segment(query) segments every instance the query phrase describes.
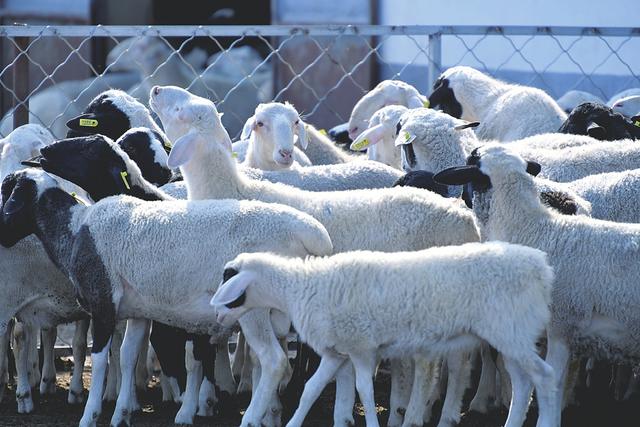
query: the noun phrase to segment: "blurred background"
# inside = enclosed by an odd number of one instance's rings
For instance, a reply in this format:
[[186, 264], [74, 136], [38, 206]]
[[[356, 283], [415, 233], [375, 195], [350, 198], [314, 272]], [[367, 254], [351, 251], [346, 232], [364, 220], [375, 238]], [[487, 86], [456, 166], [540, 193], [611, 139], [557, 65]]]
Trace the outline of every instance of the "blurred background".
[[[619, 91], [640, 86], [640, 32], [631, 30], [640, 20], [638, 0], [591, 1], [577, 0], [493, 0], [489, 1], [461, 0], [450, 2], [424, 0], [192, 0], [170, 1], [134, 0], [0, 0], [1, 24], [60, 25], [187, 25], [179, 37], [141, 28], [139, 36], [129, 41], [114, 29], [107, 36], [88, 33], [81, 37], [61, 36], [51, 32], [27, 38], [4, 37], [0, 45], [2, 65], [0, 76], [0, 111], [4, 117], [0, 129], [3, 135], [13, 127], [12, 107], [29, 108], [32, 121], [43, 123], [59, 137], [67, 118], [80, 111], [96, 93], [108, 87], [123, 88], [143, 100], [151, 84], [178, 84], [217, 101], [225, 113], [225, 123], [233, 137], [238, 135], [243, 123], [258, 102], [289, 100], [318, 127], [329, 127], [347, 120], [354, 102], [381, 79], [396, 78], [409, 82], [425, 93], [442, 70], [457, 64], [469, 65], [506, 80], [539, 87], [556, 98], [573, 89], [588, 91], [606, 101]], [[358, 35], [344, 35], [337, 29], [340, 24], [423, 25], [442, 27], [443, 31], [430, 35], [393, 33], [393, 27]], [[300, 25], [300, 32], [282, 35], [267, 31], [260, 36], [242, 34], [247, 25]], [[58, 109], [49, 101], [47, 111], [38, 112], [33, 96], [55, 86]], [[197, 25], [245, 25], [224, 35], [208, 31], [195, 34]], [[628, 27], [626, 36], [601, 36], [596, 27]], [[328, 35], [305, 34], [305, 26], [322, 25], [336, 30]], [[531, 26], [525, 34], [515, 35], [507, 30], [512, 26]], [[570, 35], [545, 28], [550, 27], [574, 27]], [[75, 85], [56, 86], [69, 81], [80, 82]], [[460, 32], [456, 26], [474, 26]]]

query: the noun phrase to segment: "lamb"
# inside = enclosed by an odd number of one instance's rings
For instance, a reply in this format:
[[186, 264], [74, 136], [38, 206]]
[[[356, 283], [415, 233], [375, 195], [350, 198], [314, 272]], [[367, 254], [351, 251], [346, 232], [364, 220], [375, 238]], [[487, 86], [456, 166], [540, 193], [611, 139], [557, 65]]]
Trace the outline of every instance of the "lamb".
[[[281, 183], [312, 191], [328, 191], [390, 187], [401, 175], [400, 171], [376, 162], [367, 160], [334, 165], [323, 165], [277, 171], [263, 171], [243, 167], [239, 169], [249, 178]], [[193, 95], [181, 88], [170, 86], [166, 87], [153, 87], [150, 99], [151, 108], [161, 117], [174, 113], [169, 111], [187, 104]], [[171, 185], [171, 190], [180, 195], [180, 185]], [[180, 138], [181, 134], [170, 134], [173, 139]], [[188, 119], [188, 112], [178, 114]]]
[[408, 109], [400, 105], [391, 105], [382, 108], [374, 113], [369, 122], [369, 128], [363, 131], [353, 142], [350, 146], [352, 150], [367, 150], [367, 157], [371, 160], [380, 162], [401, 170], [401, 157], [400, 150], [394, 144], [396, 136], [396, 128], [402, 116]]
[[556, 100], [558, 106], [568, 114], [569, 114], [579, 105], [587, 102], [591, 103], [604, 104], [604, 100], [597, 96], [589, 92], [578, 90], [568, 90], [563, 96]]
[[[477, 157], [470, 159], [468, 166], [457, 166], [438, 173], [433, 179], [444, 184], [470, 184], [473, 190], [474, 210], [479, 221], [483, 240], [499, 240], [526, 245], [546, 251], [556, 274], [552, 292], [552, 319], [548, 334], [547, 361], [554, 369], [558, 383], [556, 389], [563, 390], [569, 358], [572, 354], [602, 358], [616, 362], [638, 362], [640, 353], [637, 336], [640, 328], [640, 314], [637, 309], [640, 302], [637, 286], [640, 269], [638, 247], [640, 239], [640, 225], [609, 222], [581, 216], [564, 216], [543, 208], [530, 174], [540, 170], [540, 165], [527, 161], [504, 146], [490, 145], [480, 149]], [[557, 393], [555, 425], [559, 425], [562, 405], [562, 393]]]
[[[32, 365], [37, 366], [37, 352], [33, 358], [30, 351], [36, 348], [36, 337], [38, 328], [43, 328], [43, 341], [44, 357], [43, 372], [40, 380], [40, 392], [44, 395], [55, 391], [55, 372], [53, 352], [57, 324], [84, 318], [85, 314], [76, 303], [71, 284], [50, 261], [43, 248], [36, 239], [30, 238], [11, 249], [0, 248], [0, 259], [3, 264], [2, 303], [0, 319], [0, 337], [9, 333], [8, 326], [12, 317], [16, 316], [24, 325], [17, 325], [14, 337], [18, 344], [15, 349], [18, 379], [16, 397], [19, 413], [28, 413], [34, 410], [33, 401], [30, 391], [29, 372]], [[35, 155], [39, 149], [54, 141], [52, 135], [40, 125], [28, 124], [18, 128], [2, 141], [3, 150], [0, 163], [2, 178], [22, 168], [20, 162]], [[69, 403], [81, 402], [82, 397], [82, 374], [85, 345], [78, 330], [73, 340], [74, 372], [69, 391]], [[6, 366], [4, 362], [7, 355], [8, 342], [4, 340], [0, 344], [0, 395], [4, 390], [6, 375]], [[60, 183], [70, 193], [87, 203], [91, 200], [83, 190], [67, 182]]]
[[[610, 107], [615, 111], [621, 113], [627, 117], [632, 118], [640, 116], [640, 95], [634, 95], [619, 99]], [[636, 118], [636, 120], [640, 120], [640, 118]]]
[[[98, 200], [116, 194], [129, 194], [144, 200], [172, 200], [172, 198], [144, 180], [138, 168], [119, 147], [103, 135], [93, 140], [74, 138], [60, 141], [42, 150], [41, 166], [48, 172], [59, 174], [87, 189], [92, 196]], [[234, 389], [227, 354], [226, 342], [218, 343], [219, 350], [216, 354], [215, 375], [217, 391], [213, 396], [213, 379], [208, 372], [206, 380], [200, 388], [201, 369], [210, 365], [214, 359], [209, 360], [209, 338], [203, 339], [194, 336], [192, 350], [199, 356], [190, 363], [191, 370], [184, 372], [184, 366], [175, 365], [176, 348], [185, 348], [186, 335], [172, 328], [154, 322], [151, 342], [157, 350], [163, 370], [163, 378], [167, 377], [169, 388], [167, 398], [180, 396], [180, 390], [185, 388], [180, 382], [186, 373], [187, 377], [186, 391], [182, 398], [182, 405], [176, 417], [178, 423], [192, 423], [197, 407], [201, 416], [211, 415], [216, 398], [221, 399], [224, 393], [232, 393]], [[261, 312], [245, 317], [241, 323], [242, 328], [246, 335], [247, 342], [260, 353], [259, 358], [262, 364], [266, 364], [265, 372], [277, 371], [286, 368], [272, 352], [282, 352], [274, 335], [283, 336], [289, 332], [289, 322], [276, 315], [270, 321], [268, 313]], [[114, 170], [126, 172], [127, 185], [120, 179], [113, 180], [112, 175]], [[274, 330], [270, 332], [269, 326], [273, 322]], [[198, 405], [198, 393], [200, 393], [200, 402]], [[161, 335], [155, 339], [157, 331]], [[141, 183], [136, 186], [133, 182]]]
[[[514, 385], [513, 401], [506, 426], [521, 426], [524, 421], [532, 382], [536, 387], [540, 411], [539, 426], [553, 426], [554, 372], [536, 353], [535, 343], [546, 327], [550, 317], [549, 306], [553, 273], [543, 252], [522, 246], [493, 242], [488, 244], [470, 243], [460, 246], [440, 247], [414, 252], [393, 253], [360, 251], [319, 258], [292, 260], [266, 253], [242, 254], [226, 264], [222, 283], [211, 301], [220, 323], [231, 324], [251, 307], [272, 307], [289, 314], [301, 338], [310, 344], [322, 357], [319, 368], [306, 385], [298, 408], [287, 426], [301, 426], [305, 416], [320, 393], [348, 357], [355, 366], [357, 387], [365, 412], [367, 426], [378, 426], [371, 380], [379, 358], [404, 358], [407, 354], [444, 355], [470, 350], [481, 340], [489, 342], [503, 354]], [[371, 277], [377, 278], [376, 286], [372, 286]], [[469, 276], [474, 278], [473, 286], [469, 286]], [[307, 315], [312, 306], [313, 318]], [[488, 309], [487, 304], [501, 309]], [[430, 313], [427, 317], [416, 313]]]
[[349, 137], [354, 141], [357, 136], [368, 128], [370, 120], [376, 111], [388, 105], [402, 105], [408, 108], [429, 107], [429, 101], [412, 86], [404, 82], [397, 80], [386, 80], [381, 82], [373, 89], [364, 95], [356, 104], [353, 108], [349, 121]]
[[602, 104], [590, 103], [583, 103], [574, 109], [569, 115], [567, 119], [559, 129], [558, 132], [563, 133], [588, 135], [600, 140], [640, 139], [640, 127], [634, 125], [634, 121], [606, 106]]
[[[121, 352], [122, 385], [112, 425], [127, 422], [134, 405], [132, 376], [142, 332], [150, 319], [186, 329], [191, 332], [228, 336], [227, 330], [216, 324], [205, 308], [216, 287], [213, 277], [219, 277], [224, 261], [248, 249], [276, 251], [288, 256], [326, 255], [332, 252], [330, 237], [318, 221], [289, 207], [250, 201], [171, 201], [149, 202], [125, 196], [104, 199], [91, 206], [82, 206], [57, 186], [56, 182], [43, 171], [27, 170], [10, 175], [2, 185], [4, 222], [0, 242], [5, 246], [10, 246], [33, 233], [39, 238], [56, 264], [72, 279], [82, 307], [90, 313], [93, 320], [92, 383], [81, 426], [95, 425], [100, 412], [100, 400], [111, 337], [116, 319], [130, 319]], [[140, 174], [129, 176], [131, 190], [149, 187], [148, 183], [138, 180]], [[142, 248], [155, 248], [151, 257], [140, 256]], [[120, 170], [112, 170], [113, 178], [121, 179]], [[26, 218], [25, 212], [32, 212], [31, 219]], [[243, 230], [240, 240], [236, 230]]]
[[475, 130], [481, 140], [496, 140], [502, 142], [508, 142], [518, 140], [528, 136], [552, 132], [556, 131], [568, 117], [551, 97], [540, 89], [510, 84], [497, 80], [470, 67], [458, 66], [447, 69], [434, 83], [433, 93], [428, 97], [432, 108], [441, 107], [444, 112], [457, 118], [469, 121], [480, 121], [480, 126]]
[[[358, 249], [393, 251], [422, 249], [427, 247], [468, 242], [477, 239], [474, 221], [467, 210], [452, 202], [432, 193], [407, 187], [402, 188], [313, 193], [278, 184], [253, 180], [241, 174], [231, 156], [231, 141], [220, 121], [214, 104], [210, 101], [190, 94], [178, 88], [161, 88], [152, 95], [154, 109], [158, 114], [168, 134], [175, 142], [167, 163], [171, 167], [180, 167], [185, 180], [189, 199], [225, 198], [248, 199], [287, 204], [310, 214], [327, 228], [337, 252]], [[258, 424], [264, 412], [264, 403], [254, 397], [249, 408], [260, 407], [248, 417], [246, 413], [242, 425]], [[167, 93], [167, 89], [171, 89], [171, 109], [157, 107], [156, 100], [159, 94]], [[342, 425], [351, 421], [351, 408], [344, 404], [341, 410], [348, 409], [348, 413], [334, 414], [336, 424]], [[406, 227], [414, 228], [425, 233], [406, 233]], [[269, 394], [274, 397], [275, 389]]]
[[[626, 170], [640, 167], [640, 147], [626, 140], [591, 143], [594, 139], [583, 136], [556, 134], [552, 135], [539, 135], [510, 144], [514, 150], [544, 165], [541, 177], [560, 182], [572, 181], [595, 173]], [[468, 155], [482, 143], [469, 128], [479, 125], [475, 123], [469, 123], [430, 109], [414, 109], [404, 114], [396, 141], [396, 145], [402, 145], [403, 169], [408, 170], [420, 169], [433, 171], [443, 169], [453, 165], [463, 163]], [[540, 148], [544, 146], [551, 147], [562, 141], [577, 141], [584, 144], [580, 146], [571, 146], [562, 149]], [[459, 196], [459, 189], [450, 190], [451, 195]]]
[[258, 105], [254, 115], [246, 121], [241, 137], [242, 140], [248, 140], [245, 160], [241, 163], [248, 167], [264, 170], [281, 170], [291, 168], [296, 163], [302, 166], [310, 166], [311, 162], [304, 153], [294, 147], [295, 135], [299, 145], [305, 150], [308, 143], [304, 124], [297, 111], [290, 103], [271, 103]]

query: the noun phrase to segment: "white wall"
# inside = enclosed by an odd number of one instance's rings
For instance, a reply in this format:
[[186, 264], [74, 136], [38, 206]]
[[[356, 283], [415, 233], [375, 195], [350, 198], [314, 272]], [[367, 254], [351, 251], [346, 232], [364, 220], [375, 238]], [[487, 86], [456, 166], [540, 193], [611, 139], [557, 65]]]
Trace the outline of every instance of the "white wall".
[[[550, 37], [514, 37], [490, 36], [480, 41], [481, 37], [466, 36], [461, 38], [442, 36], [442, 63], [445, 68], [459, 63], [494, 70], [498, 68], [508, 74], [512, 72], [522, 75], [523, 83], [529, 82], [537, 72], [543, 76], [533, 83], [551, 92], [563, 91], [576, 83], [589, 91], [589, 86], [600, 86], [607, 96], [623, 86], [640, 86], [640, 82], [632, 74], [640, 75], [640, 36], [629, 40], [625, 38], [605, 38], [606, 42], [616, 49], [628, 68], [611, 51], [603, 40], [596, 37], [559, 37], [555, 40]], [[381, 24], [413, 25], [521, 25], [544, 26], [598, 26], [631, 27], [640, 25], [640, 3], [636, 0], [466, 0], [444, 1], [379, 0], [379, 20]], [[425, 67], [428, 61], [426, 55], [420, 51], [420, 47], [426, 52], [427, 37], [415, 37], [415, 41], [405, 37], [390, 37], [384, 44], [383, 55], [390, 63], [401, 65], [411, 62], [420, 68]], [[571, 58], [564, 54], [559, 44], [570, 52]], [[472, 54], [466, 46], [472, 47], [479, 41]], [[582, 77], [586, 74], [595, 74], [591, 79]], [[521, 50], [520, 54], [511, 43]], [[558, 79], [564, 80], [561, 85]]]

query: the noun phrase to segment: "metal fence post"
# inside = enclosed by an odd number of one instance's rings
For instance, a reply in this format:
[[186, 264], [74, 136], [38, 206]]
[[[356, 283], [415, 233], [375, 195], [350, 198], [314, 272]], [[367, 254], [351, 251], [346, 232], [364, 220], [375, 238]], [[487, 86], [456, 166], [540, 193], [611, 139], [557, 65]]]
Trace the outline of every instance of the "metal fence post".
[[29, 101], [28, 97], [29, 93], [29, 60], [25, 53], [29, 45], [29, 37], [15, 37], [16, 46], [15, 50], [16, 54], [15, 64], [13, 70], [13, 85], [17, 100], [14, 98], [13, 127], [14, 129], [29, 122]]
[[441, 33], [435, 33], [433, 34], [429, 34], [428, 43], [429, 64], [428, 69], [428, 88], [430, 92], [434, 82], [435, 82], [441, 72], [442, 61], [441, 54]]

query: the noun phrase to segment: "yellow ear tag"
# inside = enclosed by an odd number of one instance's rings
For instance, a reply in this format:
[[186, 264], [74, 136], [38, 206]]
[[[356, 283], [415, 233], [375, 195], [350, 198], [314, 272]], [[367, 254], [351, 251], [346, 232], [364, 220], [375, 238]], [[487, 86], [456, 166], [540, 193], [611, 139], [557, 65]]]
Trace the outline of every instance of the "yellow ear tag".
[[236, 152], [232, 152], [232, 158], [238, 158], [238, 153]]
[[85, 127], [97, 127], [98, 125], [98, 120], [92, 119], [79, 119], [79, 125]]
[[120, 174], [125, 186], [127, 190], [129, 190], [131, 189], [126, 177], [128, 176], [128, 173], [125, 171], [121, 171]]
[[636, 127], [640, 127], [640, 120], [638, 120], [634, 122], [634, 124]]
[[86, 204], [83, 200], [79, 198], [75, 192], [71, 192], [70, 195], [79, 203], [83, 205], [87, 205]]
[[365, 138], [360, 141], [353, 143], [351, 147], [350, 146], [351, 150], [355, 151], [359, 151], [363, 149], [368, 147], [370, 144], [370, 143], [369, 139]]
[[321, 129], [320, 128], [319, 133], [325, 136], [329, 135], [328, 134], [326, 130], [325, 129]]
[[425, 108], [429, 108], [430, 106], [430, 101], [427, 99], [426, 98], [423, 102], [423, 107]]

